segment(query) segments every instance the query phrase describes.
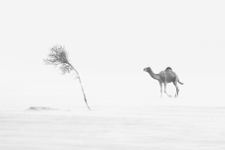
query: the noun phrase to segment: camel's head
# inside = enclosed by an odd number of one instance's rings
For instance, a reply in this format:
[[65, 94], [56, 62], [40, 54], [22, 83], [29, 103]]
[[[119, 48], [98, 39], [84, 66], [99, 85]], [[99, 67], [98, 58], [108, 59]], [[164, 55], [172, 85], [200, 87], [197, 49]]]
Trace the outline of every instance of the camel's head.
[[151, 68], [149, 67], [147, 67], [142, 70], [146, 72], [151, 72]]

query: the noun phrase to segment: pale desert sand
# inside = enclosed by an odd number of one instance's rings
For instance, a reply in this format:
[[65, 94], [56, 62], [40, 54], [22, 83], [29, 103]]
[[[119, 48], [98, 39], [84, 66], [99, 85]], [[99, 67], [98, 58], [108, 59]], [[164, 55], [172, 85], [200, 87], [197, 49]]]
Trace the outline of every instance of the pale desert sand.
[[63, 111], [59, 110], [39, 111], [0, 111], [0, 150], [225, 150], [225, 108], [196, 107], [168, 106], [157, 106], [155, 107], [143, 107], [121, 108], [108, 108], [100, 107], [92, 111], [85, 110], [81, 109], [76, 111]]

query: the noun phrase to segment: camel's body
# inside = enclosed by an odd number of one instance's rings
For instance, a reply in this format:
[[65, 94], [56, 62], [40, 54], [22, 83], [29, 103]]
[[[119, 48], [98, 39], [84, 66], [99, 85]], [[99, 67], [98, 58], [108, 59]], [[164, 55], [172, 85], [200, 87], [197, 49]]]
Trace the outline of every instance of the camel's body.
[[164, 86], [164, 93], [168, 95], [170, 98], [171, 96], [167, 93], [166, 88], [167, 83], [171, 83], [171, 81], [174, 85], [176, 89], [176, 92], [175, 97], [177, 97], [179, 92], [179, 89], [177, 83], [183, 84], [184, 83], [180, 82], [178, 77], [174, 71], [173, 72], [172, 68], [168, 67], [163, 71], [159, 72], [161, 73], [155, 74], [150, 67], [146, 67], [148, 68], [144, 68], [144, 71], [148, 72], [152, 78], [157, 80], [159, 82], [160, 86], [160, 92], [162, 97], [162, 83]]

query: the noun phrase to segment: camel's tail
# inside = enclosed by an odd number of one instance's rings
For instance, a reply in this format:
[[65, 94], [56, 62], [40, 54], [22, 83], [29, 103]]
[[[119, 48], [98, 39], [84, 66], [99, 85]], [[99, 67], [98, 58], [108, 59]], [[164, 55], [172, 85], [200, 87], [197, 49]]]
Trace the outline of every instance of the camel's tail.
[[182, 82], [178, 80], [178, 84], [179, 82], [182, 86], [184, 83], [182, 83]]

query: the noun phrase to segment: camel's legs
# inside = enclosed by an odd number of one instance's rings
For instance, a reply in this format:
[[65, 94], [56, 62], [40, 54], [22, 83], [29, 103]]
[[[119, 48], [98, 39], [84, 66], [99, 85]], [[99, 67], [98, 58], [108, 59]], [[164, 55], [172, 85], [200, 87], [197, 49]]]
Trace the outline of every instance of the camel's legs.
[[179, 89], [177, 83], [178, 82], [173, 82], [174, 85], [176, 89], [176, 92], [175, 97], [177, 97], [179, 93]]
[[168, 84], [164, 83], [164, 93], [169, 97], [173, 97], [167, 93], [167, 85]]
[[163, 94], [162, 89], [162, 84], [163, 83], [159, 82], [160, 88], [160, 97], [162, 97], [162, 92]]

